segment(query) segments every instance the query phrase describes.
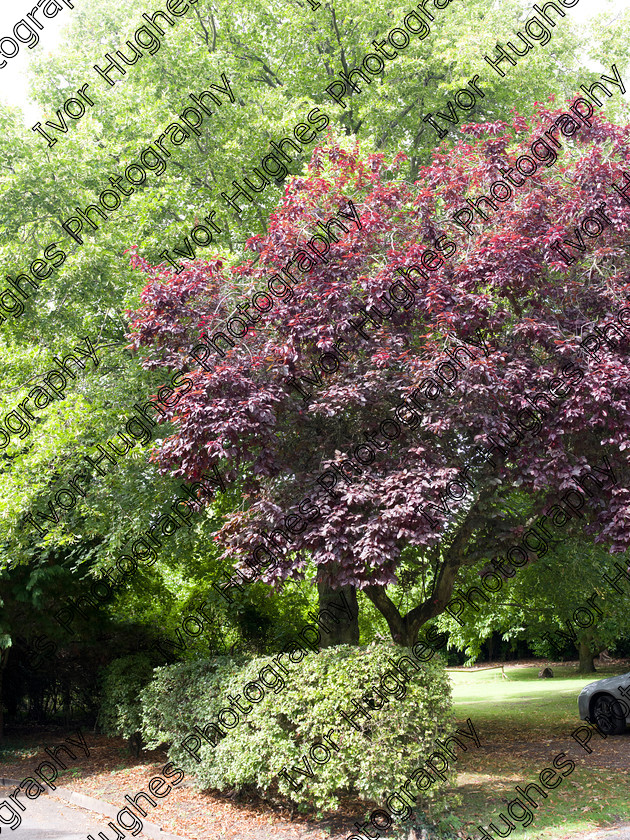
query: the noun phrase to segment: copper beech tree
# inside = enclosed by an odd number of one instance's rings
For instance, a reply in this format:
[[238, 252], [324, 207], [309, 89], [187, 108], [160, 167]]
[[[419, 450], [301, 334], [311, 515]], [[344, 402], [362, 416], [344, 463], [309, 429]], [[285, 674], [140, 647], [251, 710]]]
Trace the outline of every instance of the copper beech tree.
[[[322, 606], [341, 589], [353, 604], [359, 587], [385, 617], [395, 642], [413, 644], [423, 623], [442, 612], [452, 594], [459, 568], [499, 557], [546, 511], [569, 531], [623, 552], [630, 541], [628, 475], [630, 310], [619, 316], [630, 288], [630, 188], [622, 195], [629, 158], [630, 126], [617, 126], [596, 115], [582, 122], [540, 105], [534, 119], [462, 127], [462, 138], [454, 149], [438, 151], [413, 185], [398, 177], [403, 154], [388, 163], [383, 155], [340, 147], [332, 137], [314, 152], [305, 176], [288, 179], [283, 200], [269, 222], [268, 233], [248, 240], [252, 259], [227, 269], [219, 258], [187, 262], [180, 272], [133, 257], [134, 265], [148, 277], [140, 310], [132, 314], [132, 342], [147, 367], [183, 372], [163, 414], [176, 425], [157, 453], [162, 468], [191, 482], [217, 464], [241, 495], [217, 535], [244, 576], [253, 580], [251, 553], [264, 540], [275, 560], [253, 567], [269, 583], [303, 576], [315, 565]], [[600, 479], [580, 510], [562, 524], [553, 508], [588, 472]], [[395, 582], [412, 583], [416, 599], [402, 611], [388, 595], [387, 586]], [[514, 518], [505, 505], [515, 488], [532, 500], [525, 520]], [[358, 640], [356, 624], [327, 639], [328, 643]], [[619, 329], [598, 341], [584, 339], [614, 320]], [[555, 120], [560, 128], [550, 139], [532, 145]], [[342, 209], [346, 229], [326, 223]], [[605, 454], [616, 481], [603, 481]]]

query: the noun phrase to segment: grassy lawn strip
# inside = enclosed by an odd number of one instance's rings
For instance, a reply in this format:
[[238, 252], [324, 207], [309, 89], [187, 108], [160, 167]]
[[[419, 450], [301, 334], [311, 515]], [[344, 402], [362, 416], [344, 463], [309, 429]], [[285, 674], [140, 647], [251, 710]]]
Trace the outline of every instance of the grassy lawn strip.
[[476, 839], [480, 836], [478, 824], [486, 828], [492, 820], [505, 833], [506, 827], [498, 814], [508, 815], [506, 804], [519, 796], [514, 787], [538, 781], [538, 773], [562, 750], [577, 768], [554, 790], [547, 790], [548, 798], [534, 797], [540, 804], [537, 810], [527, 803], [535, 819], [526, 829], [513, 819], [516, 829], [509, 835], [514, 838], [564, 838], [576, 833], [610, 826], [620, 821], [630, 821], [630, 732], [603, 740], [596, 734], [589, 743], [593, 751], [589, 756], [569, 735], [580, 723], [577, 711], [577, 697], [582, 687], [595, 680], [627, 672], [628, 666], [601, 668], [595, 675], [579, 676], [572, 665], [553, 665], [554, 679], [538, 679], [538, 667], [505, 667], [510, 679], [502, 679], [500, 671], [473, 671], [451, 670], [456, 720], [474, 719], [484, 750], [463, 756], [457, 791], [462, 801], [452, 809], [465, 828], [460, 836]]
[[[630, 821], [630, 804], [628, 800], [628, 772], [592, 769], [583, 764], [554, 791], [550, 791], [537, 810], [530, 806], [534, 816], [533, 822], [526, 828], [511, 820], [517, 826], [509, 837], [531, 840], [542, 838], [564, 838], [577, 833], [611, 826], [620, 821]], [[509, 818], [506, 804], [516, 798], [515, 784], [522, 786], [535, 779], [541, 767], [533, 763], [529, 766], [516, 760], [511, 767], [502, 762], [495, 767], [488, 766], [484, 774], [466, 773], [458, 774], [458, 791], [463, 797], [462, 805], [453, 809], [466, 828], [461, 836], [474, 838], [480, 837], [479, 824], [487, 829], [492, 820], [504, 833], [507, 827], [498, 816], [500, 812]]]

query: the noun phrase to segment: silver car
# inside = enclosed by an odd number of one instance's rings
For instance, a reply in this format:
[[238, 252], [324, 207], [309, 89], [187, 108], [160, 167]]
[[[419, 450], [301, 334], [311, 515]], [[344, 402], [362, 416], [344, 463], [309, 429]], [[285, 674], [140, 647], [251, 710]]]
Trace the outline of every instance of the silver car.
[[623, 733], [630, 722], [630, 699], [628, 695], [630, 688], [630, 672], [619, 676], [602, 679], [589, 684], [583, 688], [578, 697], [578, 708], [580, 718], [596, 725], [601, 732], [606, 735], [617, 735]]

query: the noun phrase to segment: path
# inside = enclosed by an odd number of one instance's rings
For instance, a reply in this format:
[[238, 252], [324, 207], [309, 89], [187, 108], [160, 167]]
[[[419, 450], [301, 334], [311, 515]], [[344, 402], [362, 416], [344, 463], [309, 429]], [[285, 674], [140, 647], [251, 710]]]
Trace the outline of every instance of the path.
[[[115, 836], [111, 828], [107, 827], [108, 819], [100, 817], [88, 811], [47, 795], [42, 795], [35, 800], [29, 801], [25, 811], [20, 813], [22, 821], [20, 826], [12, 830], [5, 822], [1, 827], [7, 832], [12, 831], [12, 837], [16, 840], [86, 840], [88, 834], [92, 835], [95, 840], [99, 840], [97, 832], [102, 831], [109, 839]], [[4, 799], [14, 789], [0, 787], [0, 799]], [[142, 832], [135, 837], [144, 840], [148, 840], [147, 835]], [[2, 808], [2, 814], [8, 819], [6, 810]]]
[[600, 831], [583, 835], [581, 840], [630, 840], [630, 826], [626, 825], [619, 828]]

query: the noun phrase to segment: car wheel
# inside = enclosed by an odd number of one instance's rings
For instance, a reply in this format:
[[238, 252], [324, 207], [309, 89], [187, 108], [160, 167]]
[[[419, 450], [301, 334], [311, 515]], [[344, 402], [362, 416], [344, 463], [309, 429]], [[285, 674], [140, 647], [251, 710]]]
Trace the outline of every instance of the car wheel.
[[593, 705], [593, 716], [596, 724], [603, 734], [608, 735], [615, 735], [622, 734], [626, 728], [626, 718], [621, 705], [613, 696], [607, 694], [598, 696]]

